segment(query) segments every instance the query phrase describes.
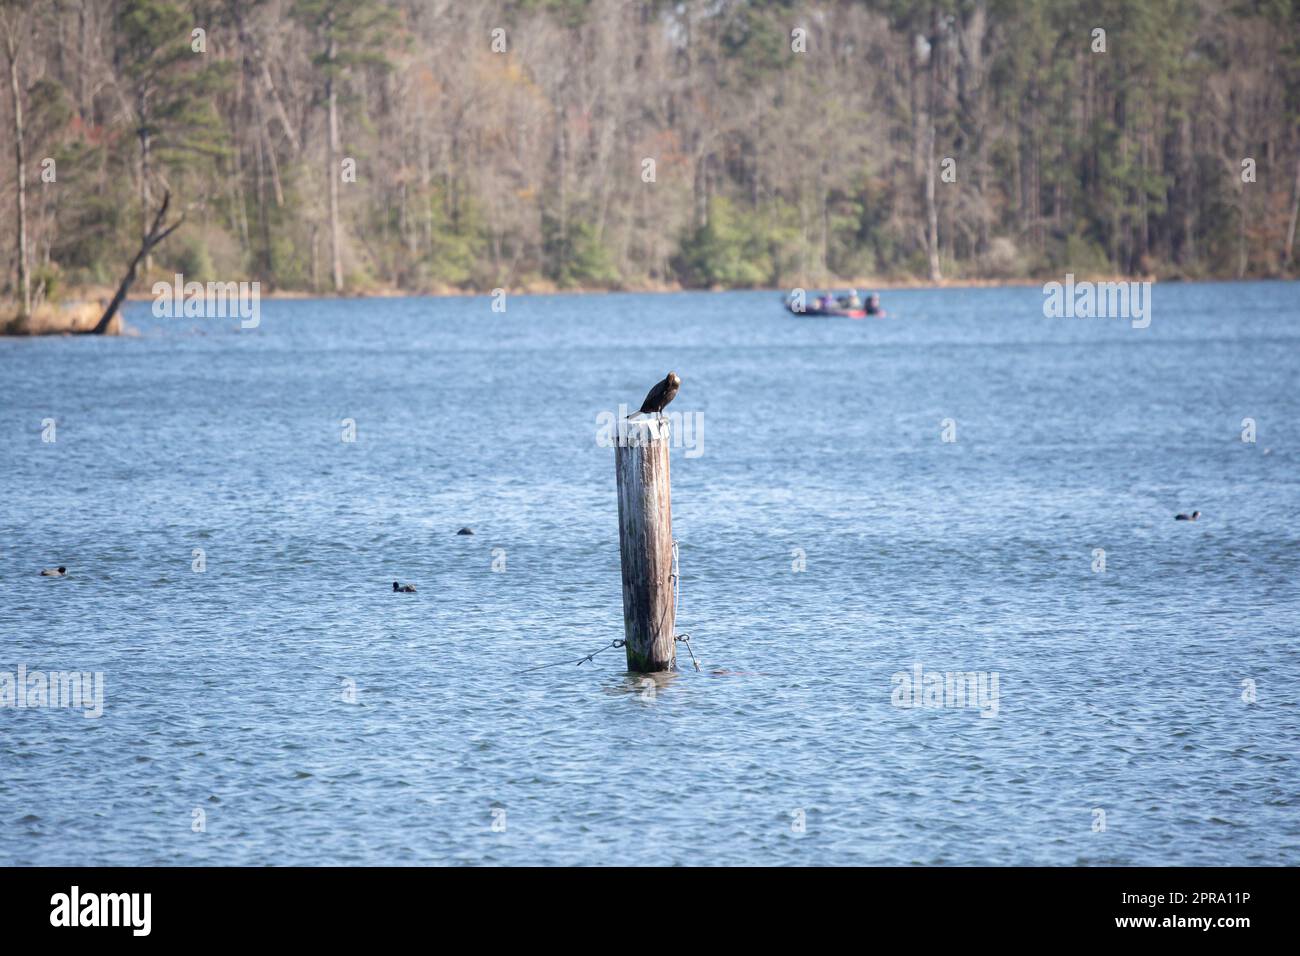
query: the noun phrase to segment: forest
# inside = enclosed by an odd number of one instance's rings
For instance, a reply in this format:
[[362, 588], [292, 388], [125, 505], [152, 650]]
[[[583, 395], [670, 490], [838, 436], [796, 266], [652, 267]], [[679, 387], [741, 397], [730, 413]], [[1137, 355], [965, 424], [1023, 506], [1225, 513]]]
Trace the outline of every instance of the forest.
[[333, 294], [575, 289], [770, 288], [878, 281], [1026, 280], [1072, 273], [1185, 279], [1284, 276], [1293, 271], [1300, 190], [1300, 0], [876, 0], [809, 2], [787, 0], [0, 0], [0, 297], [24, 312], [81, 288], [115, 286], [166, 197], [183, 223], [143, 259], [142, 277], [261, 282], [264, 291]]

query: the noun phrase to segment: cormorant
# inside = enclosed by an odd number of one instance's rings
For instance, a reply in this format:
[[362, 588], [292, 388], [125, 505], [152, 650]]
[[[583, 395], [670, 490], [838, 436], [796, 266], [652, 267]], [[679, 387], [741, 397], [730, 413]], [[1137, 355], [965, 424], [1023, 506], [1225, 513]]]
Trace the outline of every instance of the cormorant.
[[664, 408], [675, 398], [681, 383], [681, 378], [674, 372], [670, 371], [665, 379], [656, 384], [647, 395], [640, 409], [636, 414], [662, 414]]
[[392, 586], [394, 592], [412, 593], [416, 593], [416, 587], [412, 584], [399, 585], [398, 581], [394, 581]]
[[1180, 521], [1195, 521], [1199, 519], [1201, 513], [1197, 510], [1192, 512], [1190, 515], [1183, 513], [1178, 514], [1175, 516], [1175, 520]]

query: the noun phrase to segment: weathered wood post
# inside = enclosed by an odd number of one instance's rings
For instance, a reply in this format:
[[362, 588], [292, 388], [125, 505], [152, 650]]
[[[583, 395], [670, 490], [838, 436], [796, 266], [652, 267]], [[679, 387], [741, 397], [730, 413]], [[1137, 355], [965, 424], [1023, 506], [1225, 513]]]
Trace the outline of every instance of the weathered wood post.
[[650, 672], [675, 670], [675, 619], [670, 482], [670, 429], [668, 419], [640, 419], [621, 423], [615, 454], [617, 480], [626, 658], [629, 671]]

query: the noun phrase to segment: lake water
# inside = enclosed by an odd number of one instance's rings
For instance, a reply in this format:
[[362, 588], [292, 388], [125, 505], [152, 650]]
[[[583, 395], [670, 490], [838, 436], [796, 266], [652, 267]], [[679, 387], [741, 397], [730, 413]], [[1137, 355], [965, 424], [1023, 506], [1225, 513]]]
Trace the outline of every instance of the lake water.
[[[886, 320], [792, 319], [772, 293], [516, 297], [497, 315], [486, 298], [263, 302], [257, 330], [226, 319], [155, 319], [144, 302], [126, 312], [139, 337], [0, 340], [0, 670], [103, 672], [103, 716], [68, 708], [0, 708], [0, 864], [1300, 864], [1300, 284], [1158, 285], [1149, 329], [1119, 319], [1045, 319], [1041, 288], [885, 292]], [[623, 635], [613, 451], [597, 443], [598, 415], [638, 401], [671, 368], [685, 379], [674, 406], [694, 425], [693, 446], [673, 449], [674, 528], [681, 552], [680, 627], [703, 663], [645, 685], [612, 649], [584, 665], [525, 669], [581, 656]], [[916, 669], [984, 675], [987, 706], [895, 706]], [[416, 595], [391, 593], [394, 578], [418, 584]], [[71, 569], [63, 580], [37, 576], [53, 564]]]

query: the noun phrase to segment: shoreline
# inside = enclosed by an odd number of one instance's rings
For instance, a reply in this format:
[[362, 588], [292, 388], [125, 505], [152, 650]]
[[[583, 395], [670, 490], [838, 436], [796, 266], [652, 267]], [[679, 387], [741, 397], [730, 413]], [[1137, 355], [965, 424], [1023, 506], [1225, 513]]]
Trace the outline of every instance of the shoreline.
[[[19, 330], [12, 302], [0, 303], [0, 337], [72, 334], [86, 331], [112, 295], [112, 290], [99, 286], [70, 287], [63, 290], [56, 301], [41, 303], [24, 332]], [[1040, 287], [1061, 279], [1061, 275], [1048, 278], [957, 278], [934, 281], [918, 279], [851, 280], [829, 285], [807, 286], [807, 291], [858, 289], [869, 292]], [[517, 288], [504, 288], [508, 296], [549, 297], [553, 296], [654, 295], [697, 293], [755, 292], [784, 296], [792, 287], [742, 287], [686, 288], [672, 283], [620, 288], [586, 287], [558, 288], [549, 283], [530, 283]], [[355, 300], [401, 298], [491, 298], [494, 290], [471, 290], [448, 288], [421, 291], [386, 288], [347, 291], [339, 293], [292, 290], [258, 291], [260, 300]], [[1153, 275], [1138, 277], [1085, 273], [1076, 275], [1077, 281], [1106, 282], [1150, 282], [1154, 284], [1214, 284], [1264, 282], [1295, 282], [1298, 278], [1281, 276], [1239, 278], [1159, 278]], [[154, 294], [141, 290], [127, 295], [126, 303], [151, 302]]]
[[[943, 279], [936, 282], [926, 279], [851, 279], [799, 286], [809, 291], [850, 289], [888, 291], [975, 288], [1003, 288], [1040, 287], [1050, 282], [1063, 280], [1064, 274], [1042, 278], [963, 278]], [[618, 294], [659, 295], [694, 293], [756, 292], [786, 294], [797, 286], [745, 287], [686, 287], [675, 284], [655, 284], [618, 287], [581, 286], [560, 288], [548, 283], [527, 283], [519, 287], [503, 286], [509, 296], [614, 295]], [[413, 290], [384, 287], [335, 293], [325, 290], [259, 290], [260, 298], [275, 300], [316, 299], [462, 298], [490, 297], [494, 290], [445, 288], [425, 290]], [[1207, 284], [1297, 281], [1298, 277], [1281, 276], [1181, 278], [1160, 278], [1154, 275], [1134, 276], [1098, 273], [1074, 273], [1076, 281], [1107, 282], [1150, 282], [1154, 284]], [[81, 289], [74, 287], [60, 298], [65, 302], [93, 300], [100, 295], [106, 300], [109, 296], [96, 287]], [[150, 293], [139, 291], [127, 295], [126, 302], [150, 301], [155, 297]]]

